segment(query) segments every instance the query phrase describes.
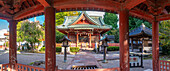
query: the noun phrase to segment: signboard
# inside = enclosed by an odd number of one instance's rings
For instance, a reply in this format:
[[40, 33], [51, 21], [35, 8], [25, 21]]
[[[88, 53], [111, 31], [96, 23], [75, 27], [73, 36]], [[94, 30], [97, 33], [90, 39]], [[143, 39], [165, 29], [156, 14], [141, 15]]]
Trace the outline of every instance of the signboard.
[[139, 63], [139, 56], [130, 56], [130, 63]]

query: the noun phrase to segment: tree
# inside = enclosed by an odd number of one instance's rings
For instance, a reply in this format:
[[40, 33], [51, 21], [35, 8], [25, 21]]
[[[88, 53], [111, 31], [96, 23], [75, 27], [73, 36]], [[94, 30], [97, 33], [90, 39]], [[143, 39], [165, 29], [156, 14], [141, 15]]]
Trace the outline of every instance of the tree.
[[[64, 23], [64, 19], [66, 19], [63, 17], [68, 16], [77, 16], [81, 13], [77, 11], [69, 11], [67, 12], [62, 12], [56, 13], [56, 26], [60, 25]], [[61, 43], [59, 40], [64, 37], [64, 34], [62, 33], [57, 30], [56, 31], [56, 41], [57, 43]]]
[[143, 23], [149, 28], [152, 29], [152, 24], [151, 24], [148, 22], [144, 20], [136, 19], [138, 18], [129, 17], [129, 31], [130, 31], [138, 27]]
[[112, 27], [112, 29], [105, 34], [112, 35], [114, 35], [115, 39], [114, 42], [118, 43], [119, 41], [119, 31], [117, 23], [118, 22], [118, 18], [116, 14], [110, 13], [105, 13], [104, 18], [104, 20], [105, 24], [113, 26]]
[[21, 22], [22, 21], [18, 22], [17, 27], [17, 42], [19, 42], [19, 47], [21, 50], [21, 42], [25, 41], [24, 40], [24, 32], [19, 30], [21, 29], [21, 23]]
[[104, 20], [105, 24], [110, 25], [112, 26], [112, 30], [117, 29], [118, 28], [117, 21], [118, 23], [118, 18], [116, 14], [110, 13], [105, 13], [104, 18]]
[[18, 27], [17, 30], [17, 35], [18, 33], [17, 37], [20, 38], [18, 40], [19, 42], [24, 41], [28, 41], [26, 42], [30, 43], [32, 51], [33, 50], [35, 49], [35, 43], [38, 43], [40, 39], [43, 39], [43, 31], [40, 25], [39, 26], [39, 22], [33, 22], [31, 23], [27, 20], [25, 21], [20, 22], [17, 26]]
[[162, 45], [160, 45], [163, 49], [163, 53], [166, 54], [170, 53], [170, 52], [167, 51], [170, 51], [170, 46], [169, 48], [170, 44], [170, 20], [166, 20], [168, 21], [164, 21], [160, 22], [159, 27], [159, 31], [160, 37], [159, 35], [159, 40]]
[[59, 12], [55, 14], [56, 16], [55, 15], [56, 19], [56, 26], [60, 25], [64, 23], [64, 17], [67, 16], [77, 16], [81, 13], [77, 11], [69, 11], [67, 12]]

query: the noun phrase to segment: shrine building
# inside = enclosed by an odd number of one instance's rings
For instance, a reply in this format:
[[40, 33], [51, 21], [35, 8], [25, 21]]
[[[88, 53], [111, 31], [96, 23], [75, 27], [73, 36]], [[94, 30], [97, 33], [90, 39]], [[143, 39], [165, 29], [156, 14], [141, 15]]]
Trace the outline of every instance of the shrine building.
[[65, 19], [64, 23], [62, 25], [58, 26], [57, 25], [57, 30], [68, 36], [68, 37], [71, 41], [72, 45], [73, 44], [75, 43], [77, 48], [78, 47], [83, 48], [89, 48], [87, 47], [93, 48], [95, 48], [91, 45], [97, 42], [99, 42], [100, 39], [102, 34], [106, 33], [107, 31], [111, 30], [112, 26], [108, 25], [105, 24], [102, 18], [102, 16], [95, 16], [89, 15], [85, 12], [84, 11], [78, 16], [66, 16]]

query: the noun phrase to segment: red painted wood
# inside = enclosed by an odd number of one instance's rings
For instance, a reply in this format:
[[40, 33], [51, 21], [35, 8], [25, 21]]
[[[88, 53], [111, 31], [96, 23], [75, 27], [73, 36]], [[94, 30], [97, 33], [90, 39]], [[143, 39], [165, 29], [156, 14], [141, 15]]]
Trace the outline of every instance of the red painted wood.
[[0, 70], [1, 71], [6, 71], [9, 70], [7, 71], [11, 70], [8, 68], [10, 64], [8, 63], [6, 64], [0, 64], [1, 69]]
[[11, 70], [15, 70], [16, 65], [15, 65], [17, 62], [17, 51], [16, 38], [16, 27], [17, 21], [13, 20], [8, 20], [9, 24], [9, 65], [10, 63], [9, 67]]
[[161, 15], [156, 17], [157, 19], [157, 21], [170, 20], [170, 14], [165, 14], [167, 15]]
[[170, 61], [159, 60], [159, 71], [170, 71]]
[[36, 0], [38, 1], [45, 7], [49, 7], [51, 5], [45, 0]]
[[18, 20], [32, 16], [36, 14], [38, 14], [44, 12], [44, 7], [43, 6], [39, 4], [39, 5], [34, 6], [27, 9], [23, 10], [20, 12], [14, 15], [14, 19], [17, 20]]
[[92, 47], [91, 44], [92, 46], [91, 39], [91, 34], [89, 34], [89, 45], [90, 49]]
[[130, 66], [129, 61], [129, 11], [127, 10], [121, 10], [119, 13], [119, 19], [120, 17], [119, 22], [119, 34], [120, 32], [119, 36], [120, 46], [119, 52], [120, 50], [120, 70], [123, 71], [130, 71], [130, 67], [129, 64]]
[[77, 34], [76, 38], [77, 36], [76, 42], [77, 40], [76, 45], [78, 48], [78, 43], [79, 39], [78, 32]]
[[[44, 71], [46, 70], [43, 68], [31, 66], [22, 64], [17, 63], [16, 66], [17, 64], [16, 70], [23, 71], [28, 71], [28, 69], [31, 71], [32, 71], [32, 69], [35, 71], [41, 71], [39, 70]], [[24, 69], [25, 66], [26, 69]]]
[[159, 22], [158, 21], [154, 21], [152, 24], [152, 55], [153, 53], [152, 58], [153, 62], [152, 60], [153, 64], [153, 71], [159, 71]]
[[133, 8], [139, 4], [147, 0], [126, 0], [124, 8], [126, 9], [130, 9], [129, 10]]
[[56, 62], [56, 46], [55, 41], [56, 43], [55, 38], [55, 25], [56, 27], [55, 22], [55, 8], [51, 7], [46, 7], [45, 12], [45, 48], [46, 46], [45, 53], [45, 63], [46, 67], [45, 65], [46, 69], [44, 70], [49, 71], [54, 71], [55, 70]]

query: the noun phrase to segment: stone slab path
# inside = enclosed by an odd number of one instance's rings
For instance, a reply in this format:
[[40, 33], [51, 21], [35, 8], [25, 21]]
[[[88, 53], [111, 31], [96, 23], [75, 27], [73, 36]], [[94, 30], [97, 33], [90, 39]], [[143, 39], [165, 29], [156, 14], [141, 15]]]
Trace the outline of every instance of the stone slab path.
[[102, 68], [102, 66], [98, 63], [96, 58], [92, 55], [90, 54], [92, 53], [84, 51], [82, 52], [77, 53], [75, 57], [73, 59], [71, 63], [67, 68], [67, 69], [71, 69], [72, 66], [92, 66], [96, 65], [98, 68]]

